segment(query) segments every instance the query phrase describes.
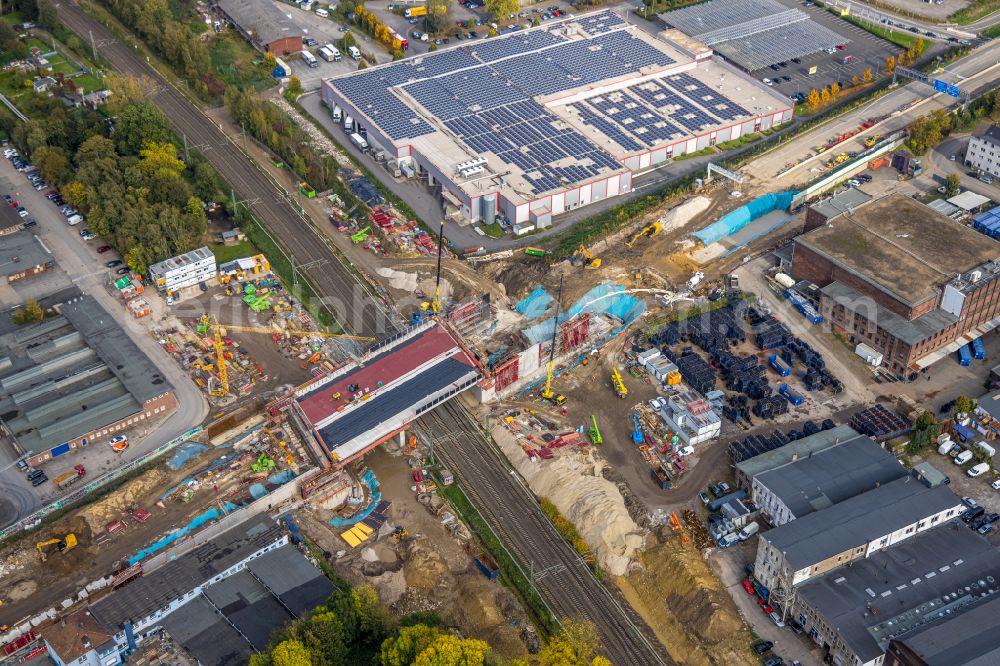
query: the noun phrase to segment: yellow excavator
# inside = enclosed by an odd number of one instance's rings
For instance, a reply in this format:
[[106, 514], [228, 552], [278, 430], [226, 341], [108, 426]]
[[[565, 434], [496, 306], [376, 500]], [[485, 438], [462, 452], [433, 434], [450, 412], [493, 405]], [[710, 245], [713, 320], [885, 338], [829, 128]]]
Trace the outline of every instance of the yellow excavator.
[[658, 221], [654, 221], [644, 227], [639, 231], [629, 236], [625, 244], [627, 248], [631, 248], [636, 242], [642, 238], [649, 238], [656, 235], [662, 231], [662, 224]]
[[71, 533], [62, 538], [54, 538], [47, 541], [37, 543], [36, 548], [42, 562], [46, 562], [48, 553], [55, 549], [62, 553], [68, 552], [77, 546], [78, 542], [75, 534]]
[[593, 256], [591, 252], [583, 245], [581, 244], [572, 259], [571, 263], [578, 264], [582, 264], [585, 269], [596, 269], [600, 267], [602, 262], [601, 258]]

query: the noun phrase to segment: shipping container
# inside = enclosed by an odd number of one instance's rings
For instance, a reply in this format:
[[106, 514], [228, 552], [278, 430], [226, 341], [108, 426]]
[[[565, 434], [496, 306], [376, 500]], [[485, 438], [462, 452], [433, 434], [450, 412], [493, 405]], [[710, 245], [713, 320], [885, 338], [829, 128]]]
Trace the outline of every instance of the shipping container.
[[958, 349], [958, 354], [959, 362], [961, 366], [967, 366], [971, 365], [972, 359], [972, 355], [968, 345], [964, 345]]
[[788, 364], [776, 354], [770, 354], [768, 361], [772, 368], [782, 377], [786, 377], [790, 374], [791, 370]]
[[874, 366], [880, 366], [883, 361], [883, 354], [877, 351], [871, 347], [863, 343], [860, 343], [856, 346], [855, 353], [859, 356], [868, 364]]
[[804, 400], [804, 398], [802, 394], [788, 386], [788, 384], [784, 383], [779, 388], [779, 393], [783, 396], [794, 406], [798, 406], [802, 404]]

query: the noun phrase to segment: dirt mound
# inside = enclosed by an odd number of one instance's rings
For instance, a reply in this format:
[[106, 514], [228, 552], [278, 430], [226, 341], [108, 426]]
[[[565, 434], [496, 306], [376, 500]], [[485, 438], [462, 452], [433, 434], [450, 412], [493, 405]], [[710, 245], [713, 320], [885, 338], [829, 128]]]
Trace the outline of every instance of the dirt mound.
[[122, 516], [134, 503], [138, 503], [153, 491], [164, 486], [166, 475], [162, 469], [156, 468], [128, 482], [120, 488], [82, 510], [77, 516], [84, 519], [89, 527], [91, 533], [97, 533], [103, 531], [107, 523]]
[[448, 572], [448, 567], [439, 553], [431, 548], [421, 540], [411, 540], [401, 546], [400, 553], [404, 563], [403, 571], [408, 586], [425, 594], [430, 594], [448, 578], [444, 575]]
[[749, 649], [751, 638], [732, 599], [695, 549], [673, 536], [665, 543], [656, 545], [638, 554], [637, 559], [643, 568], [617, 581], [627, 599], [653, 629], [657, 636], [678, 663], [697, 666], [721, 665], [732, 666], [756, 664]]

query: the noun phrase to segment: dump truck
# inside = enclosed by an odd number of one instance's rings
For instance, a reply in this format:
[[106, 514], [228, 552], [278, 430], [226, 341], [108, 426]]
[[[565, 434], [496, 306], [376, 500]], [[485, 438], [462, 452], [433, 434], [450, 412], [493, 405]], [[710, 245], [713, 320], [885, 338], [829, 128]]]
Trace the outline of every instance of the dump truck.
[[71, 486], [86, 475], [86, 471], [83, 465], [78, 464], [71, 470], [65, 472], [54, 478], [53, 481], [54, 485], [61, 490], [63, 490]]

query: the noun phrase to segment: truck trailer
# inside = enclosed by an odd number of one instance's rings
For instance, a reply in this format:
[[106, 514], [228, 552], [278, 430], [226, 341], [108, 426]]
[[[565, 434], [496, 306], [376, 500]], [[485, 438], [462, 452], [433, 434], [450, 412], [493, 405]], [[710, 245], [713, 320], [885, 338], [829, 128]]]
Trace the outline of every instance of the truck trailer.
[[71, 486], [86, 475], [86, 471], [83, 465], [77, 464], [73, 469], [63, 473], [53, 479], [54, 485], [61, 490], [63, 490]]
[[352, 143], [363, 153], [368, 153], [369, 145], [364, 137], [363, 137], [358, 133], [353, 133], [350, 138]]
[[416, 7], [407, 8], [404, 13], [405, 18], [413, 18], [417, 17], [426, 16], [427, 12], [426, 6], [414, 6]]

